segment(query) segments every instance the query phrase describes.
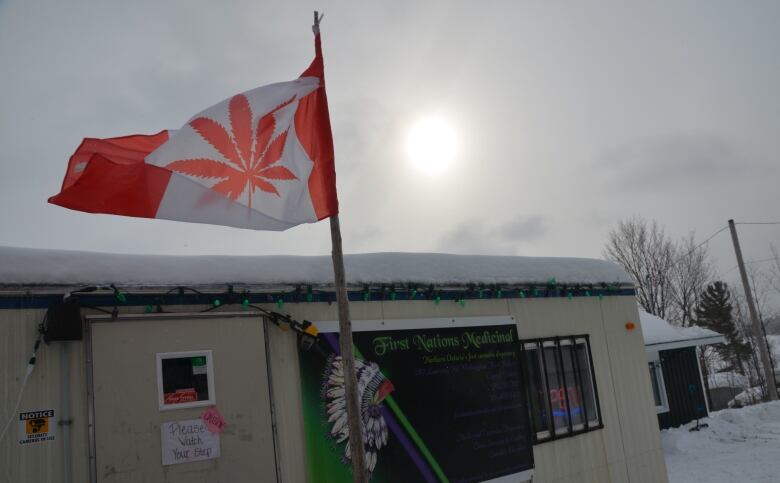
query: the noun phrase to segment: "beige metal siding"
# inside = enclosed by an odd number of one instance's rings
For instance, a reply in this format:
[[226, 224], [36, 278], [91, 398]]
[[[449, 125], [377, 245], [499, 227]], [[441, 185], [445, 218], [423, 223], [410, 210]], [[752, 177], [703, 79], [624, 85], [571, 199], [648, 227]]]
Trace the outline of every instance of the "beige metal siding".
[[[606, 338], [615, 384], [614, 392], [617, 403], [630, 482], [635, 483], [665, 481], [666, 471], [649, 375], [644, 354], [644, 343], [636, 304], [621, 303], [621, 298], [605, 297], [601, 304], [605, 323]], [[631, 322], [637, 327], [632, 331], [627, 330], [625, 324]], [[658, 475], [662, 470], [664, 480]]]
[[[305, 444], [301, 393], [299, 381], [299, 367], [297, 342], [293, 332], [269, 324], [267, 331], [269, 344], [269, 363], [271, 367], [272, 391], [272, 403], [275, 415], [276, 432], [279, 437], [277, 444], [278, 471], [283, 482], [307, 482], [305, 459]], [[336, 304], [289, 304], [284, 307], [284, 312], [289, 313], [298, 320], [316, 320], [321, 317], [329, 320], [337, 317]], [[358, 304], [350, 304], [354, 312], [361, 313]], [[276, 307], [267, 306], [268, 310], [276, 310]]]
[[[640, 328], [628, 332], [625, 327], [627, 321], [639, 322], [634, 297], [610, 297], [488, 300], [467, 300], [464, 308], [452, 301], [411, 301], [354, 302], [350, 304], [353, 320], [511, 315], [515, 317], [521, 339], [589, 333], [604, 428], [589, 433], [538, 445], [534, 448], [536, 468], [535, 482], [662, 483], [667, 481]], [[283, 481], [293, 483], [306, 481], [305, 451], [298, 370], [297, 344], [293, 333], [269, 325], [267, 329], [272, 382], [272, 401], [276, 416], [278, 466]], [[43, 311], [2, 310], [0, 314], [0, 335], [2, 339], [0, 408], [6, 413], [16, 392], [14, 379], [22, 375]], [[10, 466], [13, 482], [54, 483], [59, 481], [57, 473], [61, 467], [61, 449], [58, 441], [29, 451], [14, 444], [0, 443], [0, 463]], [[71, 357], [73, 432], [74, 482], [87, 481], [87, 445], [83, 347], [74, 342]], [[52, 404], [56, 409], [59, 405], [59, 357], [56, 343], [41, 349], [41, 363], [28, 389], [24, 407]], [[318, 303], [288, 304], [281, 311], [299, 320], [306, 319], [314, 321], [337, 320], [336, 304]], [[159, 429], [151, 435], [159, 442]], [[266, 309], [279, 310], [275, 305], [266, 305]], [[242, 351], [250, 351], [249, 347], [240, 346]], [[183, 311], [187, 307], [171, 307]]]
[[[177, 483], [189, 482], [248, 481], [247, 475], [264, 475], [268, 481], [275, 481], [275, 462], [266, 365], [263, 317], [224, 317], [211, 313], [178, 320], [159, 318], [140, 320], [94, 321], [92, 327], [97, 469], [98, 482], [114, 483], [143, 481]], [[221, 457], [215, 459], [165, 466], [161, 465], [161, 423], [199, 418], [205, 407], [161, 411], [158, 407], [156, 353], [213, 350], [214, 392], [217, 406], [229, 424], [220, 436]]]
[[536, 338], [577, 334], [589, 334], [596, 381], [604, 429], [589, 433], [538, 445], [534, 449], [537, 474], [536, 481], [547, 482], [580, 481], [583, 470], [590, 468], [592, 473], [605, 481], [622, 482], [627, 481], [627, 472], [622, 454], [621, 434], [617, 416], [616, 402], [613, 394], [612, 371], [604, 340], [604, 326], [598, 297], [584, 299], [580, 298], [569, 300], [563, 299], [514, 300], [510, 304], [511, 311], [517, 317], [519, 338]]
[[[54, 409], [57, 420], [61, 421], [61, 399], [60, 360], [63, 344], [69, 344], [71, 376], [70, 387], [71, 433], [74, 481], [86, 481], [86, 407], [84, 396], [83, 360], [83, 345], [77, 342], [42, 344], [38, 352], [37, 364], [25, 388], [19, 411]], [[38, 325], [42, 322], [46, 310], [0, 310], [0, 419], [3, 426], [11, 415], [36, 338]], [[18, 444], [18, 412], [13, 414], [13, 420], [4, 441], [0, 442], [0, 479], [14, 482], [35, 483], [60, 482], [62, 471], [62, 450], [63, 438], [61, 425], [57, 427], [54, 441], [22, 446]]]

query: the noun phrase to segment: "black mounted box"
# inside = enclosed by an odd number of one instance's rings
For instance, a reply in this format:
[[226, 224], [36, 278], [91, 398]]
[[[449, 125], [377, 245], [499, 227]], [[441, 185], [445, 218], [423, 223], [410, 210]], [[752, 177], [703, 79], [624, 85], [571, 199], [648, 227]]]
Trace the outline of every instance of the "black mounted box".
[[80, 307], [77, 303], [67, 302], [53, 305], [48, 308], [44, 339], [47, 343], [51, 341], [69, 341], [82, 340], [83, 336], [82, 327], [82, 320]]

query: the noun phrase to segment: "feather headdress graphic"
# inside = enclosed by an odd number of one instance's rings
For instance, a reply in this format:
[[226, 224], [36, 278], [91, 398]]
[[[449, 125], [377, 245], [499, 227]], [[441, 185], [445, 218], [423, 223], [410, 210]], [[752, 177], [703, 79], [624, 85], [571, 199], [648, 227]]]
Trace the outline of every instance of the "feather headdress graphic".
[[[356, 359], [355, 364], [361, 420], [363, 428], [363, 441], [366, 457], [366, 467], [371, 473], [376, 466], [379, 450], [388, 443], [388, 427], [379, 407], [383, 400], [394, 390], [394, 386], [381, 372], [379, 366], [375, 363]], [[341, 356], [332, 355], [328, 360], [323, 378], [323, 394], [328, 422], [331, 426], [329, 434], [339, 444], [346, 442], [342, 460], [347, 463], [351, 456], [350, 445], [355, 443], [351, 439], [348, 425], [344, 381], [344, 375]]]

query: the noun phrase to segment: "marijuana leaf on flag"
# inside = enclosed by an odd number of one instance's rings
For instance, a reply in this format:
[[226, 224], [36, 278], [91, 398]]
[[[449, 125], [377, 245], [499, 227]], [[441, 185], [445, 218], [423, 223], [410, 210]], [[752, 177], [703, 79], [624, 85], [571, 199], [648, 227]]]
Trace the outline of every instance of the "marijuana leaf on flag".
[[315, 37], [315, 59], [307, 70], [296, 80], [263, 86], [234, 96], [199, 113], [177, 131], [164, 131], [154, 135], [136, 135], [105, 139], [85, 139], [71, 157], [60, 193], [50, 198], [49, 202], [80, 211], [214, 224], [261, 230], [283, 230], [301, 223], [314, 222], [338, 214], [332, 139], [324, 83], [324, 72], [320, 40], [319, 33]]

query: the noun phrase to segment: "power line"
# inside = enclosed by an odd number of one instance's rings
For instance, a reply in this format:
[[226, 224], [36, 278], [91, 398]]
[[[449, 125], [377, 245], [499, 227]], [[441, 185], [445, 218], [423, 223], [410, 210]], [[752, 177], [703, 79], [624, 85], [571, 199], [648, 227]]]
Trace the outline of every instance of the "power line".
[[[763, 263], [769, 261], [780, 261], [780, 257], [772, 257], [770, 258], [762, 259], [758, 260], [754, 260], [746, 261], [745, 264], [752, 264]], [[726, 275], [735, 269], [738, 268], [738, 264], [725, 271], [719, 274], [718, 277], [719, 278]]]
[[749, 261], [745, 263], [761, 263], [765, 262], [770, 261], [780, 260], [780, 258], [776, 257], [770, 257], [772, 258], [768, 258], [759, 260]]
[[673, 263], [676, 263], [689, 256], [698, 250], [702, 246], [707, 243], [716, 236], [720, 233], [727, 229], [728, 229], [728, 224], [715, 232], [702, 242], [685, 254], [677, 258]]
[[[780, 225], [780, 222], [735, 222], [734, 225]], [[769, 258], [758, 260], [753, 260], [745, 262], [745, 264], [752, 264], [763, 263], [769, 261], [780, 261], [780, 258], [776, 257]], [[719, 274], [718, 279], [726, 275], [736, 269], [739, 265], [736, 265], [725, 271]]]

